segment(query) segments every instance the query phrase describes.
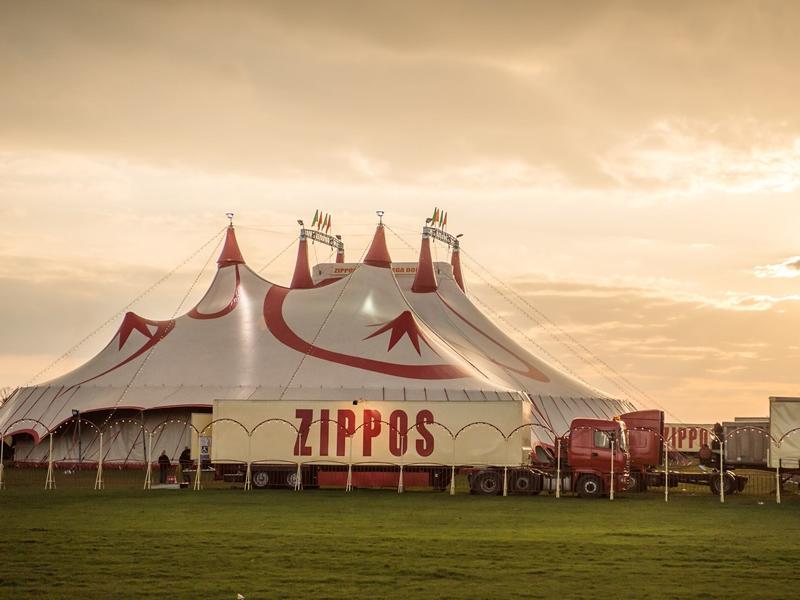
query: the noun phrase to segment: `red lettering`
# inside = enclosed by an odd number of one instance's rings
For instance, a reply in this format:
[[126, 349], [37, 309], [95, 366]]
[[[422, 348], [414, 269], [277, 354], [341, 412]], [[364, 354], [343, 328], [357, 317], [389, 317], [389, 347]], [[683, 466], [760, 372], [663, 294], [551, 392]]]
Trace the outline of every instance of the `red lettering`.
[[689, 448], [694, 448], [698, 435], [697, 428], [693, 427], [689, 429], [688, 436]]
[[368, 409], [364, 409], [364, 421], [362, 437], [363, 441], [363, 456], [367, 457], [372, 455], [372, 439], [380, 435], [382, 427], [381, 424], [381, 415], [378, 410]]
[[683, 442], [686, 438], [686, 428], [682, 427], [678, 429], [678, 443], [677, 447], [679, 448], [683, 448]]
[[328, 456], [329, 448], [329, 443], [330, 413], [329, 409], [321, 409], [320, 428], [320, 435], [319, 452], [320, 456]]
[[312, 454], [311, 447], [307, 445], [307, 441], [309, 432], [310, 425], [313, 419], [313, 410], [309, 409], [296, 409], [296, 417], [301, 421], [298, 434], [294, 448], [294, 456], [308, 456]]
[[389, 431], [390, 439], [389, 448], [392, 455], [400, 457], [405, 454], [407, 450], [408, 440], [407, 429], [408, 431], [408, 417], [404, 410], [394, 410], [389, 417], [390, 433]]
[[700, 445], [708, 444], [708, 433], [709, 433], [705, 428], [701, 428], [700, 431]]
[[421, 410], [416, 417], [416, 427], [421, 438], [416, 441], [416, 450], [419, 456], [426, 457], [431, 455], [434, 449], [434, 439], [432, 435], [424, 425], [433, 423], [434, 419], [432, 413], [428, 410]]
[[338, 424], [337, 431], [337, 448], [336, 452], [337, 456], [345, 456], [346, 448], [346, 441], [347, 437], [352, 436], [355, 430], [355, 414], [352, 410], [346, 409], [340, 409], [337, 413], [337, 420]]

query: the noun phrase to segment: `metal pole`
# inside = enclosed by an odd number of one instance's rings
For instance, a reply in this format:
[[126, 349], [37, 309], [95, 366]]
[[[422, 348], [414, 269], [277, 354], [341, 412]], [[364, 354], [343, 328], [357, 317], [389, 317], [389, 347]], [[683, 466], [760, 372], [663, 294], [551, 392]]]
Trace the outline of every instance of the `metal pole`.
[[561, 498], [561, 438], [557, 436], [556, 441], [557, 467], [556, 476], [556, 498]]
[[503, 475], [503, 496], [506, 497], [508, 496], [508, 483], [507, 470], [507, 466], [504, 466]]
[[456, 441], [454, 437], [453, 440], [452, 463], [451, 469], [450, 496], [455, 495], [455, 479], [456, 473], [455, 469], [456, 455]]
[[202, 454], [200, 440], [200, 433], [198, 430], [197, 435], [197, 446], [198, 448], [197, 465], [194, 483], [193, 490], [198, 491], [201, 489], [201, 482], [202, 460]]
[[251, 434], [248, 438], [248, 457], [244, 490], [248, 491], [252, 489], [252, 483], [251, 460], [252, 459], [251, 452], [251, 446], [252, 438]]
[[297, 464], [296, 478], [295, 482], [294, 491], [300, 491], [302, 488], [302, 475], [301, 464], [299, 461]]
[[724, 446], [725, 442], [723, 438], [720, 443], [720, 502], [723, 503], [725, 502], [724, 486]]
[[0, 435], [0, 490], [4, 489], [5, 484], [3, 480], [4, 460], [4, 444], [5, 446], [4, 437], [1, 433]]
[[103, 474], [103, 434], [101, 431], [99, 434], [99, 458], [96, 479], [94, 489], [96, 490], [100, 490], [104, 489]]
[[404, 482], [403, 478], [404, 474], [404, 465], [402, 464], [401, 463], [400, 468], [398, 484], [398, 488], [397, 490], [398, 494], [402, 494], [404, 491]]
[[349, 441], [348, 462], [348, 468], [346, 486], [346, 492], [352, 491], [352, 435], [348, 437]]
[[611, 440], [611, 471], [610, 492], [610, 496], [609, 498], [612, 502], [614, 499], [614, 471], [615, 449], [615, 440]]
[[81, 418], [79, 412], [77, 419], [78, 419], [77, 423], [78, 441], [78, 470], [80, 474], [82, 467], [82, 455], [81, 422]]
[[145, 449], [146, 451], [146, 471], [145, 480], [144, 484], [143, 489], [147, 490], [151, 489], [152, 458], [152, 432], [148, 432], [148, 442]]
[[781, 460], [779, 457], [778, 464], [776, 470], [776, 503], [779, 504], [781, 503], [781, 491], [780, 472]]
[[53, 468], [53, 434], [52, 431], [49, 435], [49, 446], [48, 465], [48, 469], [46, 478], [45, 489], [55, 489], [54, 473]]
[[665, 475], [665, 502], [669, 502], [669, 472], [668, 451], [668, 447], [666, 439], [663, 440], [664, 446], [664, 453]]

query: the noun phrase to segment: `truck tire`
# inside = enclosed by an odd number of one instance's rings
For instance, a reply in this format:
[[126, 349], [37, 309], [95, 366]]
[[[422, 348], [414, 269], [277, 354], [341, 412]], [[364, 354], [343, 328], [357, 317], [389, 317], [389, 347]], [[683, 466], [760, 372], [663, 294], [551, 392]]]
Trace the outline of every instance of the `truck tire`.
[[286, 487], [290, 489], [294, 489], [298, 478], [296, 471], [292, 471], [287, 474], [285, 482]]
[[502, 492], [502, 485], [499, 473], [492, 471], [483, 471], [474, 476], [472, 482], [472, 490], [476, 493], [482, 495], [496, 495]]
[[511, 478], [511, 489], [513, 493], [522, 494], [530, 494], [535, 488], [534, 476], [531, 472], [521, 471], [520, 472], [514, 473]]
[[[723, 478], [724, 492], [726, 496], [733, 494], [737, 491], [737, 482], [735, 476], [726, 473]], [[720, 495], [720, 478], [718, 473], [711, 477], [709, 484], [710, 492], [715, 495]]]
[[580, 497], [597, 498], [601, 497], [603, 494], [603, 482], [597, 475], [583, 475], [578, 482], [577, 492]]
[[643, 477], [641, 473], [637, 472], [631, 472], [628, 476], [624, 491], [627, 492], [640, 492], [644, 491], [643, 486]]
[[268, 487], [270, 480], [268, 472], [259, 470], [252, 473], [251, 478], [253, 488], [264, 489]]

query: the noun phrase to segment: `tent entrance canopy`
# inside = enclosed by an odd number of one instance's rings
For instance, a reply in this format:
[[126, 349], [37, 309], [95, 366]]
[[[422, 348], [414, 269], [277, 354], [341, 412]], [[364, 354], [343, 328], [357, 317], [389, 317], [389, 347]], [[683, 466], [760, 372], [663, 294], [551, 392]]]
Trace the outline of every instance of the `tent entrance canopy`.
[[519, 395], [508, 395], [507, 399], [488, 401], [462, 401], [428, 400], [411, 401], [362, 398], [355, 400], [214, 400], [211, 460], [218, 461], [293, 463], [304, 462], [409, 464], [472, 464], [519, 465], [523, 459], [523, 452], [531, 446], [530, 401]]

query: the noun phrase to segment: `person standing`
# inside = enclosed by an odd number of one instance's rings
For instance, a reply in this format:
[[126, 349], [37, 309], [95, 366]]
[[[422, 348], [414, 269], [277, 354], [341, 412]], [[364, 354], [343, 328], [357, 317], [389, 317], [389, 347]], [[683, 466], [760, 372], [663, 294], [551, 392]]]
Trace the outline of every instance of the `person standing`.
[[165, 484], [167, 480], [167, 476], [168, 470], [172, 463], [166, 453], [166, 450], [162, 450], [162, 451], [158, 459], [158, 461], [160, 472], [160, 483]]
[[187, 482], [189, 481], [189, 475], [185, 472], [192, 467], [191, 452], [189, 446], [186, 446], [181, 454], [179, 458], [179, 464], [181, 471], [182, 478]]

